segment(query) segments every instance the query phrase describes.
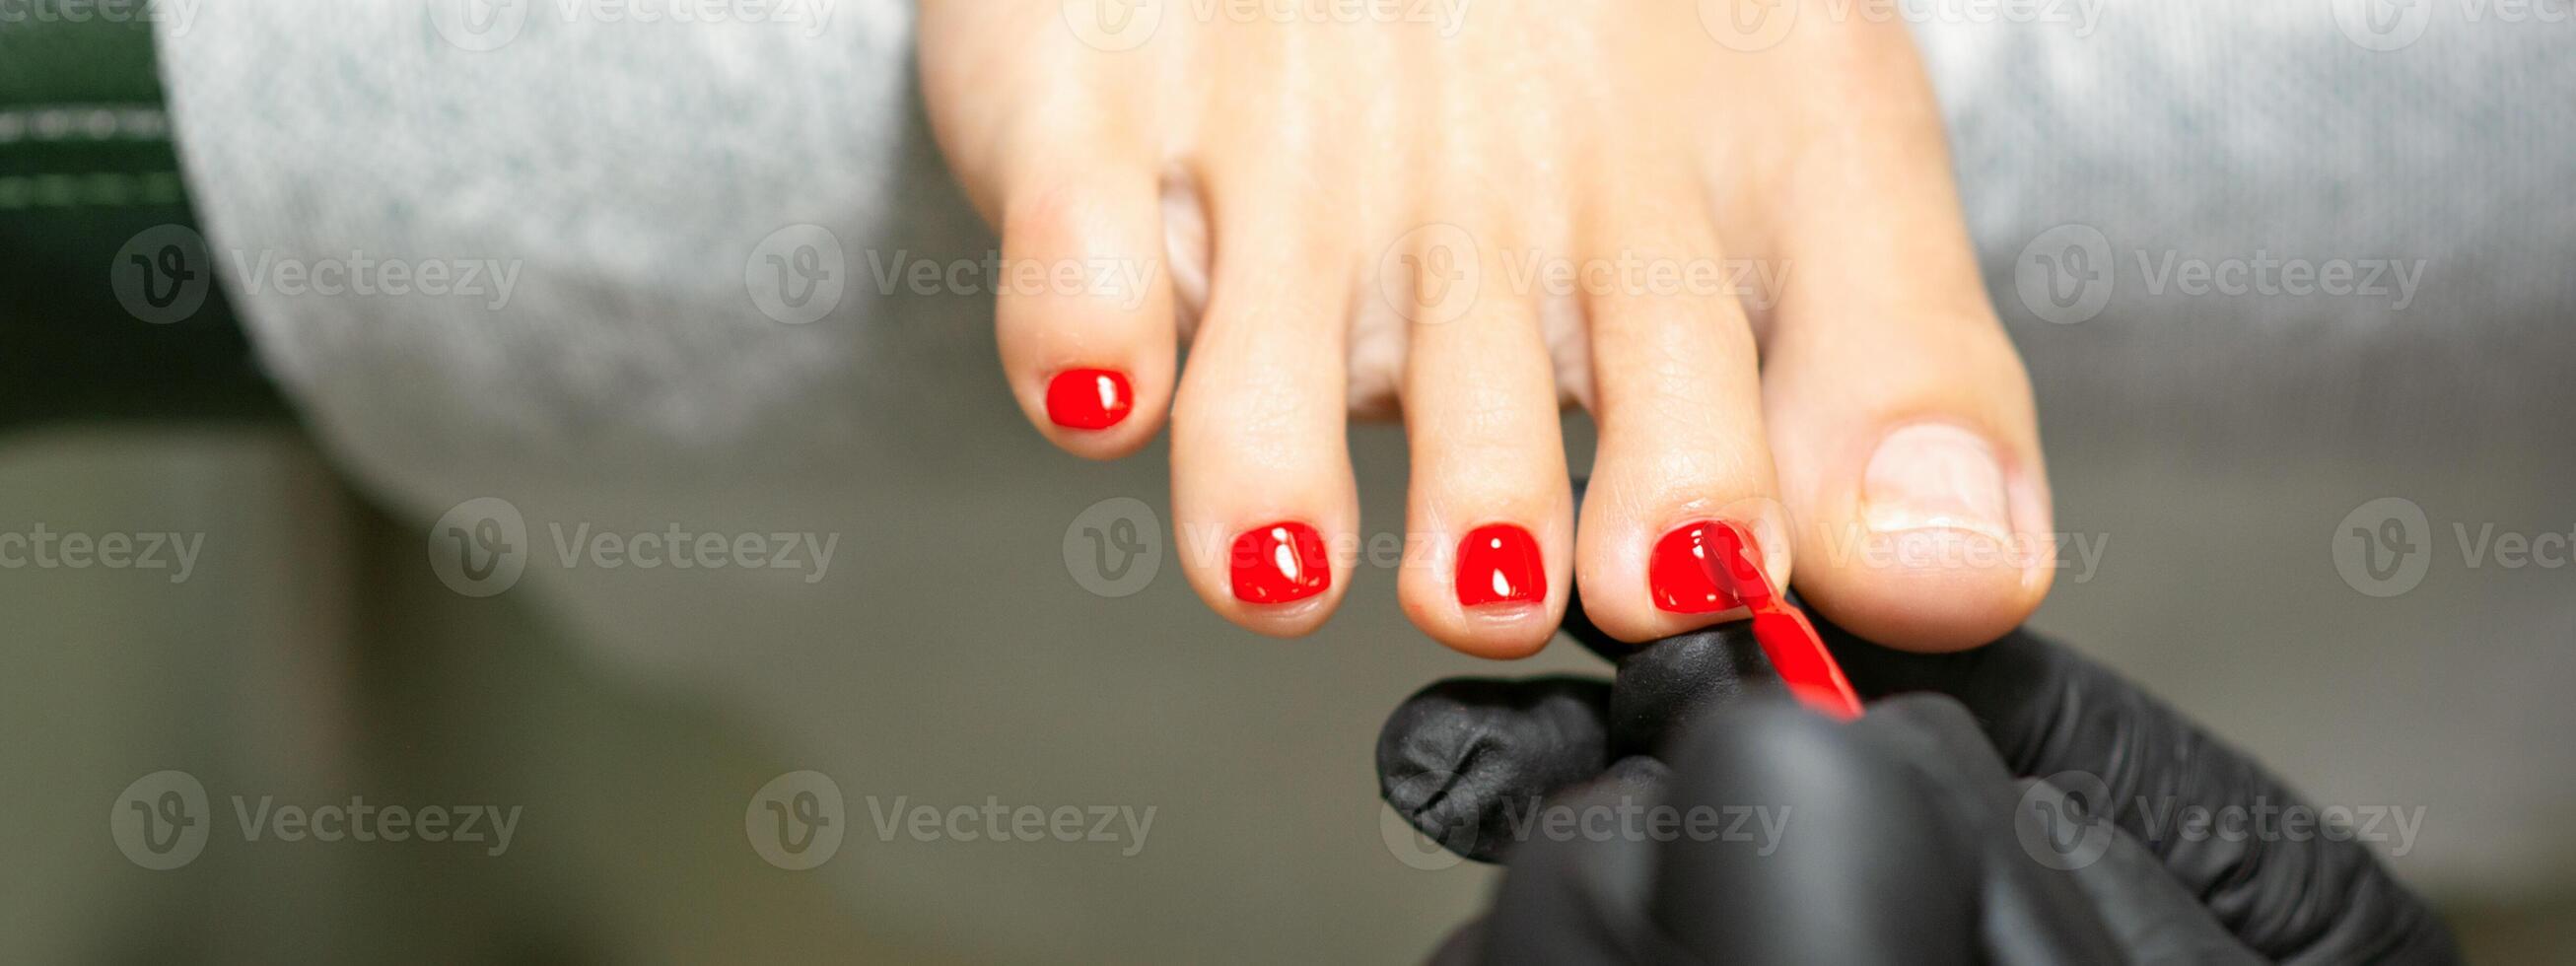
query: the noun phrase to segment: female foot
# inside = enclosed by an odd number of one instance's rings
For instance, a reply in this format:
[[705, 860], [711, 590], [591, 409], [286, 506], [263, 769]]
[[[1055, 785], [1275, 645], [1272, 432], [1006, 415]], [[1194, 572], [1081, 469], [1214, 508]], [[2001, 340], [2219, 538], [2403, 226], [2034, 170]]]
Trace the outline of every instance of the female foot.
[[[1742, 613], [1702, 562], [1744, 528], [1769, 574], [1854, 633], [1914, 649], [1954, 650], [1998, 637], [2036, 608], [2053, 574], [2050, 512], [2029, 386], [1979, 279], [1952, 186], [1938, 114], [1903, 24], [1850, 18], [1819, 2], [1259, 4], [1181, 0], [926, 0], [920, 54], [931, 119], [965, 189], [1003, 234], [999, 343], [1011, 386], [1039, 431], [1071, 453], [1109, 459], [1133, 452], [1171, 422], [1174, 523], [1188, 580], [1221, 615], [1264, 634], [1299, 635], [1322, 623], [1348, 586], [1363, 543], [1344, 431], [1349, 416], [1401, 413], [1412, 442], [1407, 548], [1398, 594], [1414, 623], [1451, 647], [1496, 658], [1532, 654], [1550, 637], [1577, 582], [1591, 620], [1619, 639], [1651, 640]], [[1582, 521], [1575, 520], [1557, 414], [1570, 401], [1592, 411], [1600, 441]]]

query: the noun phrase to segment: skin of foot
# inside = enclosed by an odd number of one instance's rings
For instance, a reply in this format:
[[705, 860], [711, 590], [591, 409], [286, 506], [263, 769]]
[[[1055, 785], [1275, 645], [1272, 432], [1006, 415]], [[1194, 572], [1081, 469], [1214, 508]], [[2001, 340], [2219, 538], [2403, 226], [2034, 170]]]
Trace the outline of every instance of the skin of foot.
[[[1962, 223], [1936, 106], [1904, 25], [1823, 0], [1481, 0], [1475, 3], [1257, 3], [1232, 0], [924, 0], [918, 50], [929, 117], [955, 174], [1002, 238], [997, 340], [1010, 388], [1042, 435], [1080, 457], [1116, 459], [1171, 431], [1172, 523], [1180, 568], [1211, 608], [1247, 629], [1291, 637], [1321, 625], [1352, 582], [1384, 571], [1365, 547], [1345, 433], [1351, 418], [1401, 418], [1411, 451], [1405, 551], [1394, 572], [1405, 613], [1430, 636], [1473, 655], [1518, 658], [1544, 646], [1577, 588], [1592, 624], [1622, 641], [1651, 641], [1746, 613], [1709, 575], [1708, 562], [1742, 552], [1840, 626], [1908, 650], [1951, 651], [2000, 637], [2037, 607], [2055, 572], [2050, 505], [2028, 380], [1990, 305]], [[1558, 419], [1568, 404], [1588, 409], [1599, 433], [1579, 521]]]

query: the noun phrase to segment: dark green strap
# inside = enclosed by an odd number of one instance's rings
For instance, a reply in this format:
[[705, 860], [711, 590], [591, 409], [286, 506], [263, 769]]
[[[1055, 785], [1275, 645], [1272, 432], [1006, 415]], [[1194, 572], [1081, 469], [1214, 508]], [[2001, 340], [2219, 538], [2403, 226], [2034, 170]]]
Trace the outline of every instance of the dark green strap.
[[149, 5], [38, 0], [8, 7], [0, 18], [0, 431], [73, 420], [272, 419], [286, 412], [275, 390], [259, 372], [236, 317], [227, 305], [186, 195], [156, 72]]

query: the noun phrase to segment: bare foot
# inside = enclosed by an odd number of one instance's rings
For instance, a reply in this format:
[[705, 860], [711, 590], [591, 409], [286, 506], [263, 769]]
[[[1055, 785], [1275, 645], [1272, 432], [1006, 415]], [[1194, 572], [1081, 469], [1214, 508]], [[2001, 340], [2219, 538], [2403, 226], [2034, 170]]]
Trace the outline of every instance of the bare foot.
[[[1171, 415], [1175, 531], [1224, 536], [1180, 561], [1208, 605], [1254, 631], [1294, 636], [1321, 624], [1349, 584], [1361, 530], [1344, 433], [1349, 416], [1401, 412], [1412, 444], [1408, 534], [1436, 550], [1399, 569], [1399, 597], [1420, 628], [1461, 651], [1504, 658], [1534, 653], [1557, 627], [1576, 577], [1592, 621], [1623, 640], [1655, 639], [1741, 613], [1696, 563], [1736, 520], [1754, 534], [1763, 563], [1837, 623], [1871, 639], [1928, 651], [1967, 647], [2003, 634], [2037, 606], [2053, 574], [2048, 498], [2027, 378], [1990, 307], [1960, 219], [1936, 109], [1903, 25], [1760, 2], [1237, 3], [1231, 0], [926, 0], [920, 54], [931, 115], [953, 168], [1002, 235], [1005, 261], [1030, 284], [1005, 284], [997, 309], [1003, 365], [1037, 428], [1071, 453], [1112, 459], [1142, 447]], [[1600, 448], [1578, 528], [1557, 415], [1567, 401], [1591, 409]]]

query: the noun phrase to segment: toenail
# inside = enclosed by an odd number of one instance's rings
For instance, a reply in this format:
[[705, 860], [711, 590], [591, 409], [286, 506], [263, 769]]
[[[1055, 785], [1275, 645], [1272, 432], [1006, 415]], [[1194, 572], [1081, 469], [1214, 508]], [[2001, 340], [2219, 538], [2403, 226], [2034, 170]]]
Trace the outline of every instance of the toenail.
[[1979, 534], [2007, 543], [2013, 540], [2003, 470], [1992, 446], [1982, 437], [1966, 428], [1943, 423], [1925, 423], [1898, 428], [1882, 441], [1864, 473], [1865, 525], [1874, 532], [1887, 533], [1934, 529], [1957, 529]]
[[1714, 613], [1764, 603], [1769, 595], [1769, 582], [1761, 576], [1759, 547], [1744, 526], [1727, 520], [1699, 520], [1674, 528], [1657, 541], [1649, 561], [1649, 585], [1656, 606], [1663, 611], [1690, 614]]
[[1095, 430], [1107, 428], [1123, 420], [1133, 408], [1132, 386], [1126, 375], [1115, 370], [1097, 369], [1071, 369], [1057, 374], [1050, 382], [1047, 393], [1047, 408], [1050, 419], [1058, 425], [1076, 429]]
[[1232, 591], [1237, 599], [1254, 604], [1284, 603], [1312, 597], [1330, 587], [1329, 568], [1320, 534], [1313, 526], [1301, 522], [1285, 521], [1251, 529], [1239, 535], [1233, 543], [1230, 564]]
[[1469, 607], [1501, 603], [1524, 603], [1543, 599], [1546, 593], [1545, 565], [1535, 538], [1523, 527], [1507, 524], [1493, 524], [1472, 529], [1459, 545], [1454, 589], [1461, 605]]

